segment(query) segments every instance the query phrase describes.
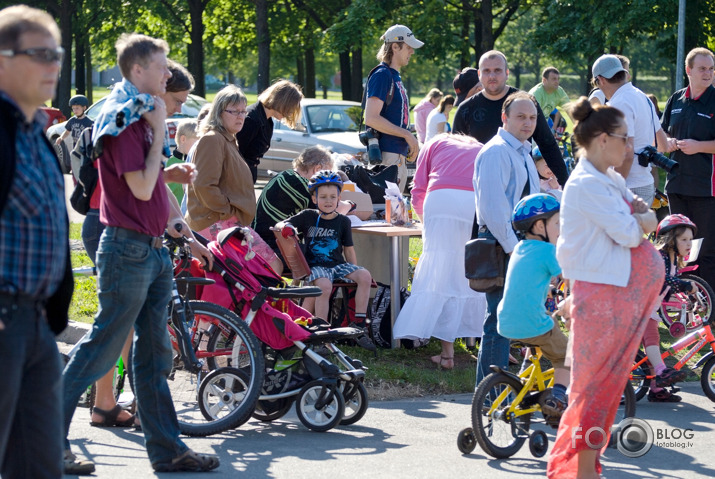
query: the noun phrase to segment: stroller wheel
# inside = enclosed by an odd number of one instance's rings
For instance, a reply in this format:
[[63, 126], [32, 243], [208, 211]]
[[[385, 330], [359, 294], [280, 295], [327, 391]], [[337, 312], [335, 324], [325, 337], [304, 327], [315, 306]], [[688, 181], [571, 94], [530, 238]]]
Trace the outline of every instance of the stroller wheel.
[[[258, 401], [255, 409], [252, 414], [252, 418], [265, 422], [271, 422], [284, 416], [290, 409], [292, 405], [292, 400], [289, 398], [284, 398], [280, 399], [277, 399], [277, 404], [271, 404], [271, 401]], [[269, 412], [265, 412], [267, 408]]]
[[324, 432], [329, 430], [336, 426], [342, 420], [345, 410], [345, 403], [342, 395], [337, 389], [335, 385], [329, 385], [320, 380], [313, 380], [304, 386], [298, 396], [296, 403], [296, 410], [298, 417], [303, 424], [310, 429], [317, 432]]
[[236, 428], [247, 421], [250, 415], [244, 417], [236, 416], [240, 411], [239, 407], [246, 398], [245, 392], [250, 381], [247, 373], [235, 368], [224, 367], [211, 372], [202, 380], [198, 392], [199, 408], [204, 418], [209, 422], [225, 420], [231, 424], [230, 429]]
[[350, 425], [359, 421], [364, 415], [368, 408], [368, 398], [367, 391], [362, 382], [344, 384], [342, 388], [342, 393], [345, 403], [345, 413], [339, 425]]

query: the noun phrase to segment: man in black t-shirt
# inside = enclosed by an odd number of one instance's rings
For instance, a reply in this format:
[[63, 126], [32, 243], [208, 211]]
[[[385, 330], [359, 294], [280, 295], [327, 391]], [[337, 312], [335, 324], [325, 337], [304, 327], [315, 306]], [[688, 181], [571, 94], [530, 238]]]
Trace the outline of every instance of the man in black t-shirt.
[[[505, 55], [501, 51], [493, 50], [483, 54], [479, 62], [479, 78], [484, 88], [482, 91], [461, 103], [455, 115], [454, 121], [453, 132], [465, 134], [473, 137], [485, 144], [494, 136], [502, 125], [501, 117], [503, 104], [507, 96], [519, 90], [507, 85], [508, 76], [509, 72]], [[568, 176], [565, 164], [553, 135], [543, 114], [539, 107], [537, 114], [537, 126], [533, 138], [540, 150], [543, 157], [561, 185], [564, 185]]]
[[689, 82], [688, 87], [675, 92], [669, 99], [662, 115], [661, 124], [668, 137], [668, 150], [674, 150], [672, 158], [678, 162], [678, 168], [669, 172], [665, 189], [668, 197], [671, 214], [679, 213], [688, 216], [698, 227], [697, 237], [704, 238], [697, 262], [700, 267], [697, 274], [710, 284], [715, 286], [715, 168], [713, 159], [715, 155], [715, 88], [711, 87], [715, 62], [713, 53], [705, 48], [695, 48], [686, 55], [686, 72]]

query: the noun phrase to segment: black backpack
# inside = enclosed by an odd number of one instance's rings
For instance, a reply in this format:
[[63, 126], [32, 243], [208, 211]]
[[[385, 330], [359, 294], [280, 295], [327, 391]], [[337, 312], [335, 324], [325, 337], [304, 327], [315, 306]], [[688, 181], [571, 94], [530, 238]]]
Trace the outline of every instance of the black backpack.
[[86, 215], [90, 208], [90, 200], [98, 182], [98, 172], [94, 165], [92, 138], [92, 133], [93, 127], [88, 127], [82, 131], [72, 152], [73, 156], [78, 159], [80, 164], [77, 176], [78, 180], [70, 198], [70, 202], [73, 208], [80, 214]]
[[[374, 342], [378, 347], [385, 348], [391, 348], [392, 336], [391, 313], [391, 290], [389, 285], [378, 282], [378, 289], [370, 307], [371, 326], [371, 330]], [[401, 346], [406, 349], [413, 349], [425, 346], [429, 343], [429, 338], [421, 339], [401, 339]], [[410, 294], [404, 287], [400, 289], [400, 303], [402, 307]]]

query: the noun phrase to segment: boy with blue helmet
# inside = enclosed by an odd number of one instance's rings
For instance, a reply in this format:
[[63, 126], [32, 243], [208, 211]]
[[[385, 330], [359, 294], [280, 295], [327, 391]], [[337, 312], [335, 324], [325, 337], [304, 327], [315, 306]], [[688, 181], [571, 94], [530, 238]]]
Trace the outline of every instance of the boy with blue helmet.
[[[327, 319], [329, 312], [329, 300], [334, 281], [345, 278], [357, 284], [355, 299], [355, 322], [348, 325], [364, 330], [368, 324], [367, 309], [372, 278], [367, 270], [357, 265], [356, 253], [353, 244], [350, 220], [344, 215], [337, 212], [343, 183], [338, 173], [327, 170], [322, 170], [315, 174], [310, 180], [308, 185], [312, 198], [318, 209], [307, 209], [276, 225], [284, 237], [293, 236], [297, 233], [301, 234], [306, 245], [306, 259], [311, 269], [311, 274], [306, 280], [319, 287], [323, 293], [315, 301], [315, 316]], [[357, 339], [357, 344], [373, 352], [376, 346], [366, 334]]]
[[559, 417], [567, 405], [566, 391], [569, 383], [570, 369], [565, 364], [567, 338], [544, 308], [551, 278], [562, 273], [557, 261], [555, 245], [559, 235], [559, 201], [551, 195], [540, 193], [524, 197], [515, 206], [512, 216], [512, 225], [523, 237], [512, 252], [508, 266], [503, 297], [497, 309], [498, 331], [502, 336], [540, 347], [544, 356], [550, 360], [554, 367], [554, 388], [546, 391], [540, 400], [543, 412], [547, 419]]

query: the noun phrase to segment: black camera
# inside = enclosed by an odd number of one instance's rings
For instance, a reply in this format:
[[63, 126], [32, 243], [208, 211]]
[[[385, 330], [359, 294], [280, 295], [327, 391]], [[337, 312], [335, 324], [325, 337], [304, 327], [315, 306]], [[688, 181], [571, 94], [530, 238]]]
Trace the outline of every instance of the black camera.
[[380, 164], [382, 161], [379, 145], [380, 132], [371, 128], [367, 128], [364, 132], [359, 132], [359, 138], [362, 144], [367, 147], [368, 155], [368, 160], [370, 164]]
[[654, 146], [646, 146], [641, 152], [637, 153], [639, 166], [648, 167], [651, 164], [663, 169], [669, 173], [673, 172], [679, 166], [677, 162], [658, 152]]

